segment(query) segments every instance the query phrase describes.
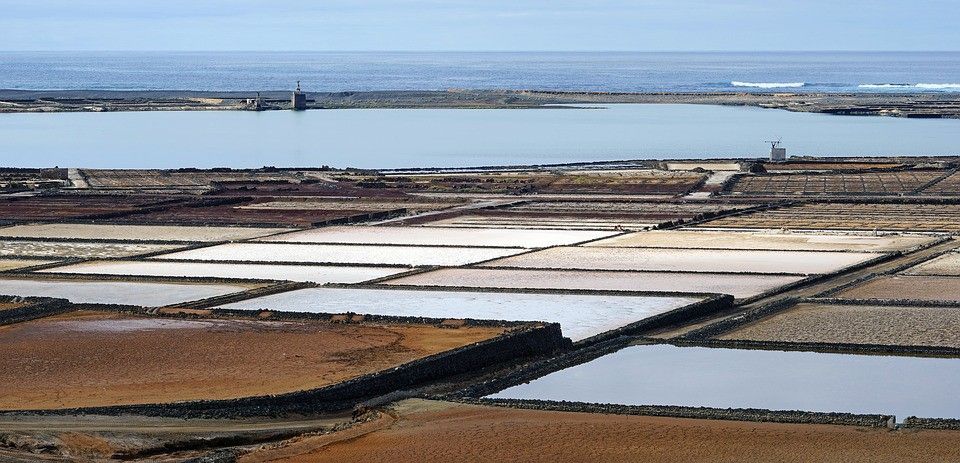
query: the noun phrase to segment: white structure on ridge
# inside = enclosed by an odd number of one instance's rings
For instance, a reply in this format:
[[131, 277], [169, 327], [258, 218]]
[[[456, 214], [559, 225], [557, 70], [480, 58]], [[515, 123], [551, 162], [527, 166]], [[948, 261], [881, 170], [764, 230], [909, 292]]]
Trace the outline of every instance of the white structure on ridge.
[[779, 146], [781, 142], [779, 139], [775, 141], [765, 141], [771, 144], [770, 157], [770, 161], [775, 162], [782, 162], [786, 161], [786, 149]]

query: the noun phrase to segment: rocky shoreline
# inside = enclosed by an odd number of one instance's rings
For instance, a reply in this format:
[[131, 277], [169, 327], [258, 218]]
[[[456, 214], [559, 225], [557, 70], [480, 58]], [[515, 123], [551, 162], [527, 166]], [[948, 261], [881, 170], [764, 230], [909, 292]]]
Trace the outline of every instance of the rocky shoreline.
[[[388, 108], [548, 108], [562, 104], [704, 104], [734, 106], [749, 106], [792, 111], [844, 115], [879, 116], [915, 118], [960, 118], [960, 93], [783, 93], [761, 92], [666, 93], [565, 92], [534, 90], [469, 90], [454, 89], [437, 91], [307, 92], [307, 109]], [[45, 112], [175, 111], [204, 110], [291, 110], [290, 91], [237, 92], [199, 91], [110, 91], [98, 90], [40, 91], [0, 89], [0, 113]]]

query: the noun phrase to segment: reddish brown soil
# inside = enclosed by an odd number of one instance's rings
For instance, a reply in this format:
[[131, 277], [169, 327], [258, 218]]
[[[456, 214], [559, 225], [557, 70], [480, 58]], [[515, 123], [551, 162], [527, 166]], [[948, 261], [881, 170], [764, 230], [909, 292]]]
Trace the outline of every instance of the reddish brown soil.
[[294, 440], [284, 447], [255, 452], [242, 458], [241, 462], [341, 462], [348, 461], [381, 462], [432, 461], [455, 462], [509, 461], [516, 462], [691, 462], [909, 462], [960, 461], [960, 431], [893, 431], [829, 425], [783, 424], [520, 410], [408, 400], [397, 407], [396, 418], [387, 417], [335, 434]]
[[585, 173], [569, 172], [562, 175], [539, 172], [498, 172], [438, 175], [356, 175], [344, 174], [336, 177], [345, 188], [349, 186], [362, 189], [398, 190], [408, 192], [489, 193], [508, 194], [531, 193], [604, 193], [627, 194], [655, 194], [672, 195], [685, 193], [696, 186], [706, 177], [702, 174], [691, 172], [669, 172], [663, 171], [649, 172], [626, 171], [613, 173]]
[[136, 211], [138, 208], [151, 206], [166, 201], [180, 201], [172, 197], [150, 196], [85, 195], [65, 195], [57, 196], [11, 197], [0, 200], [0, 217], [6, 220], [38, 220], [60, 220], [69, 218], [80, 219], [88, 219], [104, 217]]
[[125, 223], [171, 225], [183, 224], [204, 225], [210, 224], [217, 225], [258, 225], [281, 226], [310, 226], [316, 223], [366, 215], [371, 211], [340, 210], [302, 209], [268, 210], [244, 209], [229, 205], [227, 206], [190, 207], [181, 207], [144, 214], [133, 214], [111, 221], [111, 223]]
[[0, 327], [0, 409], [41, 409], [177, 401], [199, 399], [219, 399], [279, 393], [315, 388], [405, 363], [412, 360], [496, 336], [503, 331], [498, 328], [443, 328], [427, 325], [336, 324], [324, 322], [291, 322], [205, 319], [193, 320], [140, 317], [94, 312], [74, 313]]

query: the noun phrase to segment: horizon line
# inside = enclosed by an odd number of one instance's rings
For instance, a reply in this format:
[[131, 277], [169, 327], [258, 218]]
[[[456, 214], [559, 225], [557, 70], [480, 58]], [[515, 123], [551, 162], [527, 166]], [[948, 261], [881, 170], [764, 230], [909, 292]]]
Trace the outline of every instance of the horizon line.
[[48, 49], [35, 50], [19, 49], [0, 49], [0, 53], [129, 53], [133, 52], [152, 53], [304, 53], [960, 53], [960, 49], [952, 50], [863, 50], [841, 49], [812, 49], [806, 50], [796, 49], [732, 50], [717, 50], [616, 50], [612, 49], [602, 50], [499, 50], [495, 49], [483, 50], [478, 49], [450, 50], [381, 49], [357, 50], [305, 50], [253, 49], [216, 49], [210, 50], [176, 49]]

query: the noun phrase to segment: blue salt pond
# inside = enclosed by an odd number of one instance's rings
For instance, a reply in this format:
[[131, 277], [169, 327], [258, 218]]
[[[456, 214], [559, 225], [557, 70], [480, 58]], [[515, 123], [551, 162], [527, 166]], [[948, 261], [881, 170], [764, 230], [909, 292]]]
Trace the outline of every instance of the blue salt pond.
[[586, 363], [562, 370], [489, 396], [493, 398], [530, 399], [635, 405], [666, 405], [726, 408], [759, 408], [775, 410], [894, 414], [900, 421], [910, 415], [929, 418], [960, 418], [960, 359], [929, 358], [686, 347], [667, 345], [642, 345], [629, 347]]

